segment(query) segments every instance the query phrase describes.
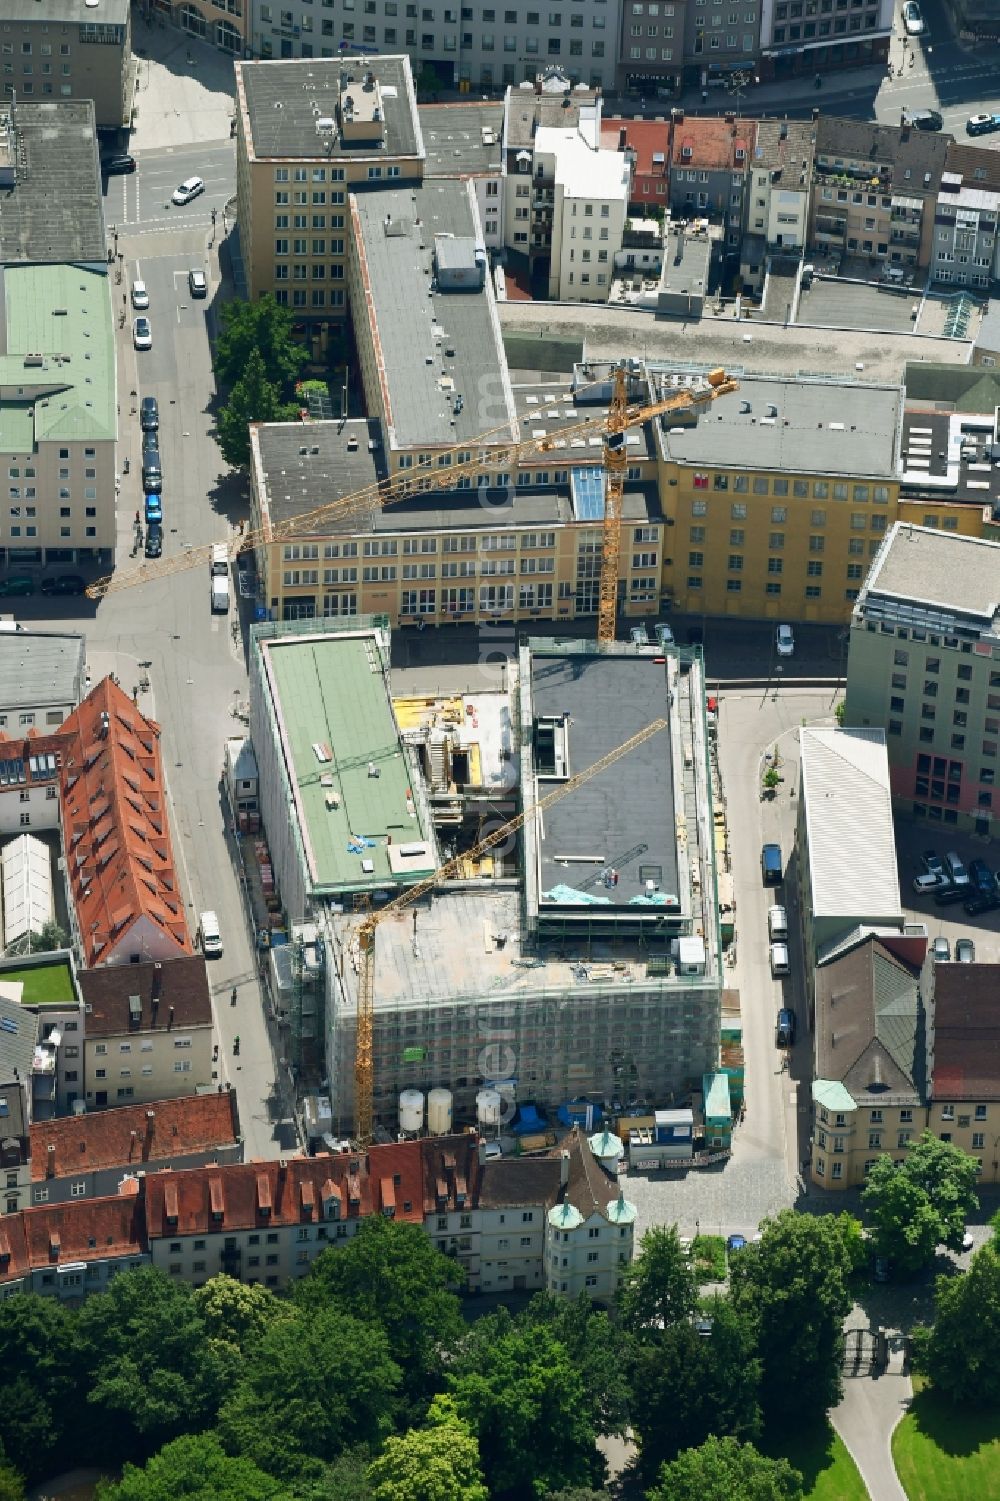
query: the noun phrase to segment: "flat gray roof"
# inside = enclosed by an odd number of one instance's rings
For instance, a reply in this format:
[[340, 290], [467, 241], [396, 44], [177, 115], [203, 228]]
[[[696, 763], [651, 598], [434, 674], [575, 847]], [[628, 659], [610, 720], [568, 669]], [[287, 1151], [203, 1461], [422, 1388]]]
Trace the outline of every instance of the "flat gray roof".
[[0, 708], [7, 710], [28, 705], [79, 703], [84, 662], [85, 637], [77, 633], [58, 634], [19, 630], [0, 632]]
[[699, 237], [686, 233], [683, 228], [675, 228], [670, 231], [665, 249], [663, 267], [658, 290], [669, 295], [690, 294], [704, 296], [707, 292], [709, 268], [713, 243], [708, 234]]
[[359, 252], [371, 294], [371, 316], [375, 320], [392, 447], [408, 447], [475, 444], [485, 431], [500, 428], [495, 443], [517, 440], [517, 421], [497, 313], [488, 274], [483, 288], [437, 291], [431, 265], [434, 237], [440, 233], [481, 238], [472, 183], [452, 180], [432, 180], [417, 186], [352, 197], [360, 230]]
[[[580, 890], [620, 908], [642, 893], [646, 879], [654, 879], [660, 892], [679, 896], [674, 791], [669, 728], [650, 738], [621, 761], [590, 779], [545, 811], [540, 845], [541, 895], [562, 884]], [[635, 658], [594, 654], [550, 655], [535, 641], [531, 658], [531, 688], [533, 717], [568, 715], [569, 775], [583, 771], [660, 716], [670, 717], [665, 669], [649, 655]], [[619, 871], [618, 884], [610, 888], [595, 879], [606, 865]], [[556, 783], [542, 777], [537, 785], [541, 797]], [[580, 857], [595, 856], [598, 863], [580, 863]]]
[[[902, 488], [908, 495], [929, 500], [957, 501], [980, 507], [996, 507], [1000, 498], [1000, 471], [992, 455], [1000, 451], [993, 442], [994, 430], [993, 413], [988, 418], [971, 413], [963, 418], [944, 412], [915, 409], [904, 412], [901, 449], [903, 465]], [[960, 448], [957, 429], [962, 432], [965, 440]]]
[[593, 106], [598, 96], [592, 89], [572, 85], [567, 78], [560, 83], [554, 75], [542, 85], [544, 92], [536, 93], [534, 85], [510, 86], [505, 93], [504, 108], [505, 145], [508, 150], [532, 149], [536, 128], [546, 126], [574, 126], [579, 122], [581, 107]]
[[[423, 157], [424, 153], [408, 56], [374, 56], [365, 58], [272, 60], [236, 62], [237, 88], [244, 96], [255, 158], [312, 158], [339, 161], [355, 158]], [[338, 120], [342, 80], [358, 80], [371, 71], [381, 88], [385, 120], [385, 142], [380, 145], [345, 142], [337, 129], [332, 150], [326, 148], [327, 137], [318, 133], [317, 120]]]
[[862, 614], [871, 596], [914, 603], [917, 613], [938, 609], [967, 617], [978, 617], [982, 630], [992, 630], [1000, 603], [1000, 545], [985, 540], [897, 522], [889, 533], [871, 569], [856, 608]]
[[[53, 101], [17, 102], [14, 111], [14, 140], [17, 181], [13, 187], [0, 189], [0, 263], [80, 262], [105, 264], [107, 247], [93, 101], [82, 98]], [[81, 0], [81, 17], [100, 19], [98, 12], [84, 12]]]
[[[602, 462], [603, 442], [600, 431], [567, 439], [565, 448], [561, 446], [559, 436], [562, 430], [592, 419], [599, 419], [609, 410], [605, 404], [582, 402], [575, 405], [571, 376], [514, 384], [512, 390], [523, 439], [555, 435], [557, 448], [546, 457], [554, 465]], [[626, 434], [626, 445], [630, 459], [652, 459], [656, 457], [655, 441], [650, 425], [630, 427]], [[645, 392], [639, 400], [645, 401]]]
[[[385, 458], [379, 422], [359, 419], [343, 422], [334, 420], [305, 423], [272, 423], [258, 425], [251, 430], [255, 447], [254, 462], [258, 480], [258, 490], [263, 496], [272, 525], [278, 525], [379, 482], [386, 477]], [[359, 516], [353, 517], [352, 530], [359, 526]]]
[[670, 416], [660, 419], [663, 447], [667, 456], [679, 462], [714, 467], [743, 468], [887, 478], [895, 474], [896, 440], [902, 402], [901, 389], [820, 381], [744, 378], [737, 393], [719, 399], [690, 426], [669, 428]]
[[503, 121], [503, 105], [499, 103], [449, 103], [445, 105], [422, 105], [417, 109], [426, 152], [425, 177], [449, 177], [473, 174], [482, 175], [499, 174], [502, 164], [501, 140]]
[[128, 16], [129, 0], [98, 0], [98, 5], [93, 8], [88, 7], [83, 0], [4, 0], [4, 20], [9, 23], [32, 22], [82, 23], [91, 25], [102, 24], [124, 24]]

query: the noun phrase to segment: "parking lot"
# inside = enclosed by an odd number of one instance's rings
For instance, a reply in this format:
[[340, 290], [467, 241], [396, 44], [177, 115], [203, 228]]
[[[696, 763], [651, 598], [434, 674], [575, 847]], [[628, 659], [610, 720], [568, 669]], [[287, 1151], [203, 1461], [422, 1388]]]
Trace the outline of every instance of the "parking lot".
[[900, 333], [912, 329], [911, 311], [920, 301], [921, 292], [911, 290], [902, 292], [884, 287], [816, 278], [810, 289], [801, 292], [796, 323], [859, 329], [885, 330]]
[[945, 825], [904, 820], [896, 816], [896, 835], [899, 877], [902, 901], [908, 917], [926, 924], [930, 941], [939, 936], [947, 937], [953, 957], [957, 938], [968, 937], [973, 938], [977, 962], [1000, 962], [1000, 910], [972, 916], [965, 913], [961, 902], [945, 906], [936, 905], [933, 895], [917, 896], [912, 887], [913, 879], [924, 872], [921, 852], [932, 849], [942, 858], [947, 851], [957, 851], [967, 869], [971, 859], [980, 858], [995, 872], [1000, 866], [1000, 842], [960, 833]]

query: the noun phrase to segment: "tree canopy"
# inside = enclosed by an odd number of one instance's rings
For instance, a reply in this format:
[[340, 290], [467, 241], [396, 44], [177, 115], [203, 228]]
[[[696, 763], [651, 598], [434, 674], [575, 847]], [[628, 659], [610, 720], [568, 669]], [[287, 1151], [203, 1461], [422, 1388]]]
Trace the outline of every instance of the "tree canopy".
[[978, 1176], [977, 1160], [953, 1144], [941, 1141], [926, 1130], [916, 1142], [910, 1143], [903, 1159], [896, 1164], [887, 1154], [878, 1158], [869, 1173], [862, 1199], [871, 1217], [876, 1249], [904, 1273], [917, 1271], [931, 1263], [938, 1244], [960, 1250], [968, 1218], [978, 1206], [976, 1187]]
[[696, 1278], [690, 1259], [680, 1244], [676, 1226], [651, 1228], [643, 1235], [638, 1255], [625, 1273], [618, 1294], [618, 1307], [623, 1325], [632, 1333], [639, 1336], [655, 1334], [660, 1330], [689, 1319], [697, 1304]]
[[289, 1306], [262, 1284], [245, 1284], [226, 1274], [219, 1274], [193, 1290], [194, 1304], [203, 1321], [207, 1337], [244, 1355], [254, 1349], [273, 1322], [280, 1318], [290, 1316]]
[[478, 1437], [481, 1462], [493, 1498], [543, 1498], [549, 1490], [568, 1484], [586, 1485], [603, 1480], [605, 1465], [598, 1451], [583, 1381], [563, 1346], [544, 1325], [529, 1329], [515, 1327], [481, 1350], [477, 1368], [450, 1375], [449, 1384], [456, 1411]]
[[853, 1302], [847, 1283], [853, 1268], [853, 1239], [849, 1217], [815, 1216], [787, 1210], [763, 1223], [761, 1240], [745, 1247], [730, 1259], [731, 1295], [735, 1308], [753, 1318], [762, 1370], [761, 1399], [765, 1418], [781, 1415], [784, 1419], [819, 1417], [840, 1399], [844, 1340], [842, 1323]]
[[222, 303], [214, 362], [217, 378], [225, 384], [232, 385], [242, 378], [253, 352], [260, 355], [266, 379], [284, 393], [289, 392], [307, 361], [307, 350], [294, 338], [294, 320], [289, 309], [277, 303], [270, 293], [252, 301], [233, 299]]
[[995, 1408], [1000, 1401], [1000, 1363], [997, 1353], [1000, 1348], [1000, 1259], [995, 1238], [974, 1253], [968, 1273], [938, 1277], [935, 1290], [935, 1323], [919, 1344], [920, 1362], [935, 1386], [962, 1407]]
[[390, 1437], [368, 1472], [372, 1501], [489, 1501], [480, 1466], [478, 1443], [466, 1424], [457, 1417], [453, 1404], [439, 1397], [431, 1407], [429, 1427], [410, 1430], [400, 1437]]
[[228, 1451], [245, 1455], [273, 1475], [292, 1482], [299, 1476], [315, 1476], [323, 1465], [349, 1447], [362, 1443], [375, 1447], [390, 1433], [400, 1372], [390, 1355], [388, 1338], [378, 1326], [346, 1315], [336, 1308], [323, 1308], [316, 1312], [272, 1321], [247, 1360], [245, 1374], [219, 1414], [219, 1432]]
[[775, 1460], [766, 1457], [750, 1444], [740, 1444], [732, 1437], [716, 1438], [712, 1437], [699, 1447], [685, 1450], [677, 1459], [663, 1467], [658, 1485], [648, 1493], [648, 1501], [799, 1501], [803, 1494], [802, 1476], [784, 1459]]
[[169, 1443], [141, 1467], [128, 1464], [119, 1483], [104, 1482], [98, 1486], [97, 1501], [174, 1501], [177, 1497], [190, 1501], [294, 1501], [293, 1495], [283, 1483], [266, 1474], [248, 1459], [227, 1455], [215, 1434], [185, 1435]]
[[299, 410], [295, 404], [284, 401], [278, 384], [268, 379], [260, 350], [254, 349], [249, 352], [243, 372], [231, 388], [227, 402], [219, 413], [217, 424], [217, 440], [224, 459], [235, 468], [249, 465], [251, 452], [249, 430], [251, 423], [293, 420]]

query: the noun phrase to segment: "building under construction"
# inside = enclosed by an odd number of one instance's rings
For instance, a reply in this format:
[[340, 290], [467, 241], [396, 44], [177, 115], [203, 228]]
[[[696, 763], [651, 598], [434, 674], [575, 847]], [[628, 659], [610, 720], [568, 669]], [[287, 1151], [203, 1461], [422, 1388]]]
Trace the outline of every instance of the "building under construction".
[[[528, 821], [520, 835], [407, 909], [387, 917], [375, 930], [373, 1052], [375, 1122], [384, 1129], [419, 1130], [427, 1097], [432, 1130], [472, 1120], [500, 1124], [528, 1102], [547, 1111], [577, 1099], [613, 1107], [682, 1101], [718, 1063], [722, 977], [703, 669], [700, 656], [619, 645], [600, 651], [589, 643], [532, 643], [522, 649], [493, 737], [482, 731], [470, 758], [466, 706], [439, 725], [417, 727], [413, 777], [423, 778], [433, 744], [438, 822], [450, 807], [450, 828], [439, 830], [444, 857], [476, 842], [478, 835], [593, 765], [657, 718], [668, 727]], [[349, 1133], [354, 1119], [355, 1046], [360, 960], [357, 910], [353, 902], [326, 903], [311, 914], [320, 927], [325, 969], [325, 1065], [336, 1130]], [[497, 772], [488, 744], [507, 768], [500, 789], [489, 786]], [[461, 776], [476, 776], [467, 783], [446, 776], [444, 756]]]

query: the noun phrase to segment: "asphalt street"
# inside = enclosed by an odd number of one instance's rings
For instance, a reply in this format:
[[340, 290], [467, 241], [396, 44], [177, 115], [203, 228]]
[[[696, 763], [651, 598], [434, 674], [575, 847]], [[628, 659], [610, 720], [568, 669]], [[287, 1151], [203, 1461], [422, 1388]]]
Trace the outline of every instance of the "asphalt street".
[[[231, 141], [144, 151], [137, 157], [138, 171], [108, 179], [104, 210], [109, 226], [130, 234], [207, 228], [211, 223], [211, 212], [214, 207], [220, 217], [223, 209], [235, 194], [235, 145]], [[171, 200], [173, 192], [183, 181], [196, 175], [205, 182], [205, 191], [186, 205], [174, 205]]]

